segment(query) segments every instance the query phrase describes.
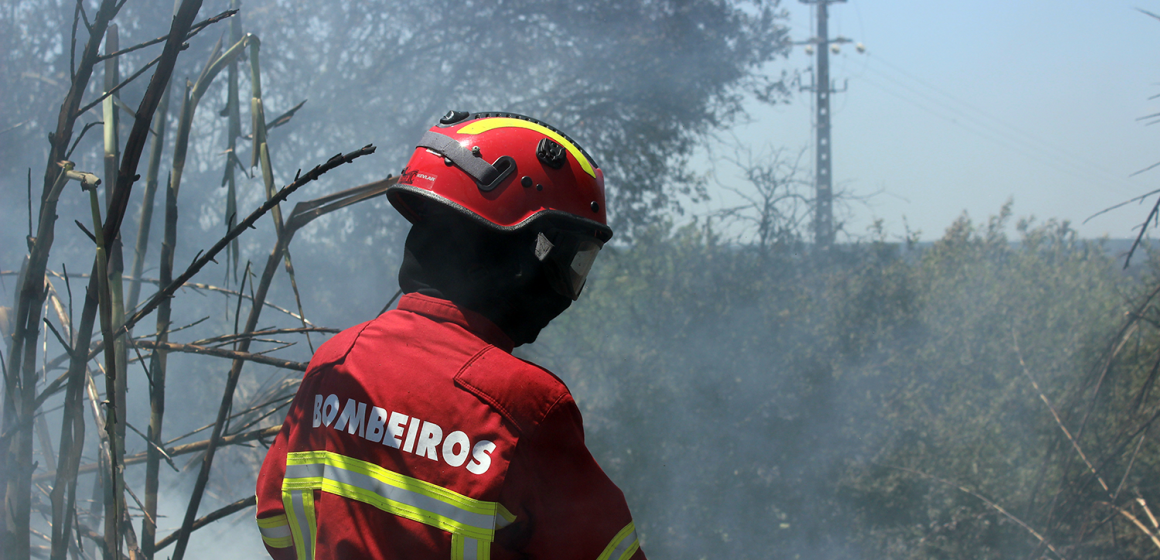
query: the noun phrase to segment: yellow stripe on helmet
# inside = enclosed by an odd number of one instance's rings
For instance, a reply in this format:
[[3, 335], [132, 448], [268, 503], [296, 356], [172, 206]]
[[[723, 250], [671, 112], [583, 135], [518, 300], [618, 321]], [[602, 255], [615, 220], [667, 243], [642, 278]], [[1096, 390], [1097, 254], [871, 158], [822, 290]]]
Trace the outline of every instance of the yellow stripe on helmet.
[[498, 128], [512, 127], [532, 130], [545, 135], [566, 148], [580, 164], [583, 170], [591, 176], [595, 178], [595, 173], [591, 163], [575, 145], [561, 135], [542, 125], [533, 122], [512, 118], [495, 117], [476, 120], [460, 128], [456, 131], [463, 134], [477, 134]]

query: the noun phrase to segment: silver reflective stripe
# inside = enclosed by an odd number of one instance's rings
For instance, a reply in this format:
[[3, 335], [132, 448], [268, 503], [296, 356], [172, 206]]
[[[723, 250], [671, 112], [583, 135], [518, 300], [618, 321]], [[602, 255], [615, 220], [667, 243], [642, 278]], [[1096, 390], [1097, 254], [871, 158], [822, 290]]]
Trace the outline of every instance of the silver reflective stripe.
[[464, 545], [463, 552], [463, 560], [478, 560], [478, 551], [479, 545], [477, 539], [465, 538], [463, 540]]
[[313, 463], [309, 464], [299, 464], [287, 465], [284, 477], [284, 479], [303, 478], [314, 478], [323, 476], [325, 464], [320, 463]]
[[613, 550], [609, 558], [612, 560], [620, 560], [632, 545], [636, 544], [638, 540], [635, 529], [633, 531], [623, 538], [617, 546]]
[[312, 528], [309, 523], [304, 504], [304, 492], [312, 492], [312, 490], [295, 490], [291, 492], [294, 514], [294, 521], [298, 523], [299, 533], [302, 537], [302, 547], [304, 551], [305, 558], [299, 560], [313, 560], [314, 549], [314, 545], [312, 537]]
[[500, 516], [469, 512], [447, 503], [416, 492], [390, 485], [365, 474], [352, 471], [330, 464], [287, 465], [285, 479], [319, 477], [365, 490], [387, 499], [432, 513], [484, 531], [493, 531]]
[[270, 538], [284, 538], [293, 536], [289, 525], [282, 525], [277, 527], [267, 528], [259, 527], [260, 532], [263, 537]]

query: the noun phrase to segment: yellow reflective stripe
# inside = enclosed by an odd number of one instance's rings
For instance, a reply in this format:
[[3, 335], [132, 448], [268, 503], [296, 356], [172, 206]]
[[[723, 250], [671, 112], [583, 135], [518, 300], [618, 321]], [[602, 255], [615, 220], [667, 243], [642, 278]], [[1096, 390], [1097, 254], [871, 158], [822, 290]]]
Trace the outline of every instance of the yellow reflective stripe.
[[288, 526], [289, 522], [287, 517], [284, 513], [276, 516], [265, 518], [257, 518], [256, 520], [258, 527], [265, 529], [270, 529], [279, 527]]
[[459, 534], [453, 534], [452, 539], [451, 560], [490, 560], [490, 543], [481, 540], [469, 538]]
[[299, 560], [313, 560], [316, 541], [316, 532], [317, 528], [312, 489], [287, 489], [284, 481], [282, 497], [295, 548], [296, 556]]
[[639, 542], [635, 530], [634, 522], [630, 522], [614, 536], [597, 560], [625, 560], [631, 557], [639, 548]]
[[515, 522], [517, 517], [501, 504], [497, 503], [498, 508], [496, 522], [496, 528], [501, 529]]
[[464, 547], [465, 549], [464, 537], [460, 534], [454, 533], [452, 534], [451, 553], [451, 560], [464, 560]]
[[366, 475], [392, 486], [420, 494], [452, 505], [459, 509], [473, 513], [485, 515], [495, 515], [497, 503], [474, 499], [437, 485], [418, 479], [399, 474], [375, 464], [327, 451], [312, 451], [310, 452], [292, 452], [287, 455], [287, 465], [296, 464], [323, 464]]
[[265, 543], [274, 548], [287, 548], [293, 545], [292, 533], [287, 516], [284, 513], [273, 517], [256, 519], [259, 530]]
[[479, 529], [442, 515], [411, 505], [384, 498], [376, 493], [356, 486], [327, 479], [323, 479], [322, 491], [364, 503], [393, 514], [457, 534], [490, 541], [493, 539], [493, 530]]
[[381, 510], [488, 544], [493, 541], [495, 528], [500, 518], [498, 503], [473, 499], [448, 489], [420, 480], [395, 473], [380, 466], [327, 451], [291, 452], [287, 457], [286, 475], [283, 481], [283, 491], [320, 489], [329, 493], [368, 504]]
[[621, 556], [619, 560], [627, 560], [632, 557], [635, 553], [640, 548], [639, 544], [639, 540], [635, 539], [626, 552]]
[[288, 548], [294, 545], [294, 542], [291, 536], [281, 537], [276, 538], [263, 535], [262, 538], [264, 543], [273, 548]]
[[529, 129], [542, 133], [566, 148], [580, 164], [583, 170], [595, 178], [595, 173], [590, 162], [574, 144], [559, 134], [539, 124], [519, 119], [518, 118], [487, 118], [476, 120], [460, 128], [456, 131], [463, 134], [477, 134], [498, 128], [511, 127]]
[[317, 522], [314, 501], [314, 495], [313, 491], [307, 491], [303, 493], [303, 502], [306, 513], [306, 523], [309, 530], [309, 540], [306, 541], [309, 547], [309, 559], [314, 560], [317, 537]]

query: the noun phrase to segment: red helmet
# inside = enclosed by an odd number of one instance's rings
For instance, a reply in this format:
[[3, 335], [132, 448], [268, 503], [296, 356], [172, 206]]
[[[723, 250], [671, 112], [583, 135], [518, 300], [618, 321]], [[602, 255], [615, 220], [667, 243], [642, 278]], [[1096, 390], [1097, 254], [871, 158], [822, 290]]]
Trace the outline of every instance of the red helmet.
[[550, 218], [591, 235], [602, 243], [611, 239], [612, 231], [607, 224], [603, 174], [591, 157], [570, 138], [554, 128], [533, 118], [509, 113], [470, 113], [451, 111], [424, 135], [398, 181], [386, 194], [392, 205], [413, 224], [421, 220], [424, 201], [433, 202], [462, 213], [484, 225], [500, 231], [512, 231], [543, 218]]

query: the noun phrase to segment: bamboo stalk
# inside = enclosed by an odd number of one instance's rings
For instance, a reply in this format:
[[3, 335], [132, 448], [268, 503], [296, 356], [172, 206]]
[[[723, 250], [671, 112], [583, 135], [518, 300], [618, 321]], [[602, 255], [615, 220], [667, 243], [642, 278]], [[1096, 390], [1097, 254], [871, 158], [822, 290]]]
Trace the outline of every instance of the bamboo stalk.
[[90, 205], [96, 240], [96, 271], [98, 308], [102, 335], [105, 345], [105, 391], [107, 407], [105, 428], [109, 459], [106, 485], [104, 495], [105, 520], [104, 531], [106, 559], [111, 555], [115, 558], [120, 558], [119, 525], [119, 503], [121, 491], [118, 482], [118, 446], [117, 429], [119, 404], [117, 399], [116, 374], [117, 362], [114, 341], [116, 337], [113, 321], [112, 298], [108, 277], [109, 265], [107, 243], [103, 227], [98, 196], [95, 189], [89, 189]]
[[[253, 38], [249, 43], [251, 75], [251, 102], [253, 135], [255, 148], [254, 153], [259, 160], [267, 200], [275, 195], [275, 183], [269, 151], [260, 76], [260, 41], [256, 36], [248, 35]], [[302, 327], [306, 326], [305, 315], [296, 281], [292, 258], [287, 245], [283, 250], [285, 265], [291, 284], [299, 314], [303, 318]], [[277, 238], [282, 238], [285, 229], [282, 213], [279, 206], [275, 206], [271, 213]], [[312, 353], [314, 348], [309, 335], [306, 336]]]
[[[158, 68], [137, 112], [137, 117], [125, 147], [125, 154], [117, 178], [116, 189], [109, 202], [109, 218], [104, 225], [104, 239], [116, 240], [133, 184], [137, 179], [136, 169], [144, 148], [148, 127], [167, 87], [181, 43], [178, 39], [187, 35], [202, 4], [202, 0], [183, 0], [176, 9], [171, 29]], [[124, 508], [123, 489], [123, 465], [119, 464], [124, 452], [124, 401], [126, 362], [125, 342], [119, 335], [124, 324], [124, 305], [120, 297], [121, 275], [117, 269], [109, 279], [111, 286], [108, 301], [111, 311], [101, 313], [106, 350], [107, 378], [113, 373], [116, 381], [107, 388], [106, 397], [111, 401], [110, 412], [116, 412], [111, 421], [116, 430], [110, 433], [110, 467], [113, 474], [113, 500], [106, 500], [106, 533], [108, 553], [118, 557], [122, 534], [117, 529], [117, 524]], [[193, 118], [193, 109], [189, 108], [188, 116]], [[110, 393], [115, 391], [116, 397], [110, 399]]]
[[[167, 353], [163, 351], [154, 351], [151, 355], [150, 370], [152, 374], [152, 382], [150, 390], [150, 423], [148, 429], [148, 439], [151, 443], [160, 444], [165, 406], [165, 395], [167, 364]], [[142, 522], [142, 550], [145, 557], [151, 559], [153, 555], [156, 526], [155, 522], [158, 498], [157, 493], [160, 471], [160, 454], [151, 446], [147, 452], [146, 483], [146, 517]], [[161, 252], [161, 277], [163, 281], [171, 280], [178, 211], [175, 192], [172, 183], [167, 186], [165, 231]], [[166, 299], [159, 307], [156, 324], [158, 341], [164, 341], [168, 339], [171, 309], [170, 300]]]
[[[148, 440], [155, 445], [161, 443], [165, 405], [165, 397], [167, 366], [167, 353], [163, 350], [155, 350], [151, 355], [150, 370], [152, 374], [152, 382], [150, 390], [150, 421], [148, 429]], [[156, 526], [155, 522], [158, 498], [157, 494], [160, 472], [160, 455], [152, 445], [147, 452], [146, 481], [146, 517], [142, 522], [142, 551], [145, 557], [150, 559], [153, 557]], [[178, 217], [177, 194], [171, 181], [166, 190], [166, 204], [165, 229], [160, 258], [160, 274], [163, 282], [171, 281], [176, 240], [176, 228]], [[156, 335], [159, 342], [164, 342], [168, 339], [171, 316], [171, 300], [165, 299], [159, 307], [156, 322]]]
[[[97, 472], [91, 491], [91, 506], [87, 515], [93, 527], [99, 527], [104, 508], [105, 489], [109, 486], [109, 448], [104, 413], [101, 407], [99, 393], [90, 370], [86, 367], [83, 373], [83, 390], [87, 395], [90, 409], [96, 429], [98, 462], [92, 465], [92, 470]], [[73, 505], [75, 513], [75, 486], [80, 472], [79, 465], [84, 439], [83, 441], [83, 430], [77, 440], [81, 443], [74, 448], [74, 460], [71, 471], [67, 474], [71, 475], [71, 488], [73, 492]], [[92, 541], [99, 545], [102, 551], [106, 550], [104, 535], [100, 535]], [[84, 430], [84, 425], [81, 407], [76, 410], [76, 420]], [[78, 531], [80, 526], [78, 521]]]
[[[136, 118], [127, 140], [117, 177], [117, 182], [108, 206], [108, 217], [103, 223], [98, 252], [87, 290], [74, 348], [89, 348], [97, 312], [102, 306], [102, 326], [106, 340], [115, 340], [114, 332], [119, 331], [110, 325], [108, 294], [107, 288], [106, 263], [103, 253], [103, 239], [116, 239], [123, 220], [133, 182], [137, 180], [136, 171], [149, 129], [149, 124], [171, 75], [181, 46], [180, 38], [185, 36], [200, 6], [199, 0], [184, 0], [171, 26], [170, 36], [149, 86], [136, 113]], [[68, 390], [65, 405], [75, 407], [78, 402], [87, 360], [87, 353], [77, 351], [72, 357], [67, 378]], [[115, 376], [115, 356], [106, 344], [106, 363], [111, 371], [107, 376]], [[107, 528], [106, 535], [118, 535], [116, 528]], [[117, 546], [112, 550], [106, 550], [106, 556], [115, 555]], [[113, 524], [120, 520], [116, 515], [112, 515]], [[115, 414], [115, 408], [110, 408], [110, 414]], [[103, 275], [106, 285], [101, 287]], [[102, 299], [106, 300], [104, 306], [100, 305]], [[112, 6], [113, 14], [118, 6]], [[75, 111], [76, 103], [70, 107]], [[113, 391], [110, 397], [116, 399]]]
[[142, 274], [150, 235], [155, 196], [159, 182], [158, 180], [160, 163], [163, 150], [167, 124], [169, 97], [169, 88], [167, 87], [159, 105], [157, 113], [154, 117], [154, 126], [155, 134], [152, 139], [150, 157], [146, 174], [146, 183], [138, 221], [138, 231], [135, 242], [134, 259], [130, 283], [130, 291], [126, 308], [135, 309], [139, 301]]
[[[153, 446], [161, 444], [164, 418], [167, 363], [165, 351], [153, 351], [150, 360], [151, 383], [150, 388], [150, 417], [147, 438], [152, 445], [146, 451], [145, 516], [142, 521], [141, 547], [144, 558], [153, 559], [156, 524], [160, 470], [160, 455]], [[166, 186], [164, 231], [160, 255], [160, 274], [162, 283], [171, 281], [175, 248], [178, 216], [177, 191], [180, 179], [175, 180], [172, 174]], [[190, 118], [192, 120], [191, 89], [187, 84], [184, 94], [177, 143], [188, 143]], [[168, 338], [171, 319], [171, 302], [166, 298], [159, 307], [156, 322], [156, 335], [161, 342]], [[180, 151], [180, 163], [176, 147], [173, 168], [184, 167], [185, 148]]]
[[[78, 406], [69, 407], [67, 403], [62, 413], [62, 436], [60, 444], [60, 459], [59, 468], [63, 473], [64, 482], [55, 476], [45, 478], [56, 480], [50, 495], [52, 507], [53, 530], [50, 557], [54, 560], [65, 560], [65, 550], [78, 548], [69, 537], [72, 531], [70, 525], [75, 519], [76, 466], [79, 462], [83, 445], [71, 445], [71, 441], [83, 442], [86, 428], [82, 408]], [[74, 338], [71, 321], [51, 281], [46, 281], [52, 306], [71, 345]], [[66, 436], [70, 443], [66, 444]], [[66, 451], [71, 456], [65, 456]]]
[[31, 433], [36, 407], [35, 389], [36, 385], [35, 350], [41, 319], [41, 311], [46, 294], [45, 285], [45, 273], [48, 257], [54, 240], [57, 203], [65, 185], [69, 180], [72, 164], [66, 161], [42, 201], [36, 239], [32, 242], [18, 301], [11, 349], [8, 356], [7, 381], [4, 419], [15, 418], [11, 428], [16, 430], [6, 455], [7, 468], [2, 476], [6, 487], [5, 528], [2, 545], [17, 558], [27, 557], [29, 553], [28, 544], [32, 463]]
[[[102, 313], [102, 329], [105, 333], [106, 359], [106, 397], [115, 411], [106, 426], [111, 427], [110, 438], [114, 442], [110, 446], [110, 483], [106, 489], [106, 547], [119, 553], [124, 526], [121, 522], [124, 508], [124, 475], [122, 462], [125, 445], [125, 425], [127, 417], [127, 349], [124, 338], [113, 336], [124, 319], [123, 282], [123, 253], [119, 232], [113, 236], [105, 236], [102, 230], [98, 235], [98, 255], [103, 250], [108, 263], [102, 293], [107, 293], [108, 311]], [[119, 97], [116, 93], [120, 82], [119, 58], [105, 59], [105, 86], [106, 96], [103, 103], [104, 141], [107, 212], [111, 212], [114, 194], [116, 190], [119, 158]], [[107, 32], [106, 51], [113, 52], [119, 49], [118, 25], [112, 23]], [[94, 230], [104, 229], [98, 214], [94, 213]]]
[[[114, 59], [106, 59], [104, 63], [104, 89], [105, 93], [102, 97], [102, 114], [104, 149], [104, 173], [106, 205], [111, 199], [116, 180], [119, 151], [118, 146], [118, 133], [119, 113], [116, 105], [117, 97], [115, 89], [120, 79], [118, 61]], [[106, 33], [106, 51], [116, 51], [119, 46], [119, 36], [117, 24], [111, 24]], [[99, 223], [94, 227], [100, 227]]]
[[[224, 180], [227, 187], [227, 195], [225, 217], [227, 231], [237, 223], [237, 197], [235, 173], [237, 160], [236, 154], [237, 140], [241, 133], [238, 80], [238, 63], [236, 58], [230, 61], [228, 68], [227, 105], [228, 128], [227, 133], [227, 149]], [[239, 244], [236, 238], [230, 245], [227, 257], [233, 267], [234, 279], [236, 283], [240, 256]], [[235, 44], [242, 40], [242, 35], [240, 17], [234, 17], [230, 23], [230, 41]], [[230, 9], [236, 12], [240, 6], [239, 0], [231, 0]]]

